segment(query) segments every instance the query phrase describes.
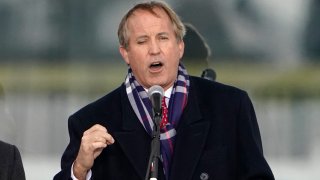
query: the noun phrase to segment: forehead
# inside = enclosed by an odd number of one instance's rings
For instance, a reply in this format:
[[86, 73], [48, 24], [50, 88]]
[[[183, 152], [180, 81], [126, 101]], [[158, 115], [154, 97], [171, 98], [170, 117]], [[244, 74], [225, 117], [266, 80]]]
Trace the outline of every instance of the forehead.
[[140, 30], [145, 28], [149, 28], [162, 26], [162, 28], [166, 28], [163, 26], [166, 26], [168, 28], [172, 28], [173, 26], [169, 17], [166, 12], [162, 9], [158, 8], [153, 8], [153, 12], [149, 11], [150, 10], [139, 9], [135, 10], [132, 14], [128, 19], [128, 28], [130, 31]]

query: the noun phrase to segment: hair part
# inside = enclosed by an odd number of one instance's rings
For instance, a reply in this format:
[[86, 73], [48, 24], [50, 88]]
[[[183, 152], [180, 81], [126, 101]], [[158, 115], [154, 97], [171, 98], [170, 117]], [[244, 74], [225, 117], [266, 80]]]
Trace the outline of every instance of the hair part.
[[164, 10], [166, 14], [167, 14], [173, 25], [174, 30], [176, 37], [178, 41], [183, 41], [183, 39], [186, 33], [185, 27], [179, 17], [167, 3], [158, 1], [151, 1], [149, 2], [145, 2], [137, 4], [126, 13], [120, 22], [118, 29], [118, 37], [120, 45], [124, 47], [126, 49], [128, 49], [129, 45], [129, 40], [130, 32], [128, 28], [128, 21], [135, 11], [140, 9], [141, 10], [147, 11], [156, 16], [156, 17], [160, 17], [159, 16], [153, 9], [158, 8]]

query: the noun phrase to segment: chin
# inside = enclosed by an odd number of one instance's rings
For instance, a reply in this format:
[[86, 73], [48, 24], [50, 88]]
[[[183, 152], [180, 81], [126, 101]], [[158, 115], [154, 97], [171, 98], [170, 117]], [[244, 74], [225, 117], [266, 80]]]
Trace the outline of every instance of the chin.
[[154, 78], [150, 79], [149, 83], [151, 86], [154, 85], [160, 85], [161, 87], [162, 83], [163, 85], [165, 81], [163, 79], [157, 78]]

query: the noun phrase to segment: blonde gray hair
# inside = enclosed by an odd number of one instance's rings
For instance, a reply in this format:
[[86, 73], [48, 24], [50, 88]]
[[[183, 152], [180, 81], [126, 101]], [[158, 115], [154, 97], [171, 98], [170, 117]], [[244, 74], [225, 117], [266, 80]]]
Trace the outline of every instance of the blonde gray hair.
[[129, 37], [128, 20], [136, 10], [143, 10], [147, 11], [156, 16], [158, 16], [154, 9], [157, 8], [164, 10], [166, 14], [167, 14], [173, 25], [174, 30], [176, 37], [178, 41], [182, 41], [184, 36], [186, 32], [184, 24], [182, 22], [179, 17], [167, 3], [158, 1], [152, 1], [148, 2], [145, 2], [137, 4], [126, 13], [120, 22], [118, 29], [118, 37], [120, 45], [124, 47], [126, 49], [128, 49], [129, 43]]

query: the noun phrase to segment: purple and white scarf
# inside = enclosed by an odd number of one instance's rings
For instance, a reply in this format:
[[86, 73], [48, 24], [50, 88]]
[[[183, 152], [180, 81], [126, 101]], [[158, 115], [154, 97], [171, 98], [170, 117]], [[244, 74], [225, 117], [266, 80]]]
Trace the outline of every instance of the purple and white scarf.
[[[160, 145], [162, 161], [166, 178], [168, 180], [171, 161], [173, 151], [176, 132], [176, 128], [179, 122], [180, 118], [187, 103], [188, 92], [190, 83], [188, 74], [186, 70], [180, 62], [178, 69], [178, 75], [173, 87], [171, 96], [169, 101], [168, 112], [168, 118], [169, 122], [164, 129], [161, 129], [160, 140]], [[131, 68], [129, 68], [128, 73], [125, 80], [126, 90], [130, 103], [134, 111], [147, 133], [151, 136], [154, 124], [152, 120], [152, 105], [147, 93], [144, 89], [138, 82], [135, 78], [132, 72]]]

